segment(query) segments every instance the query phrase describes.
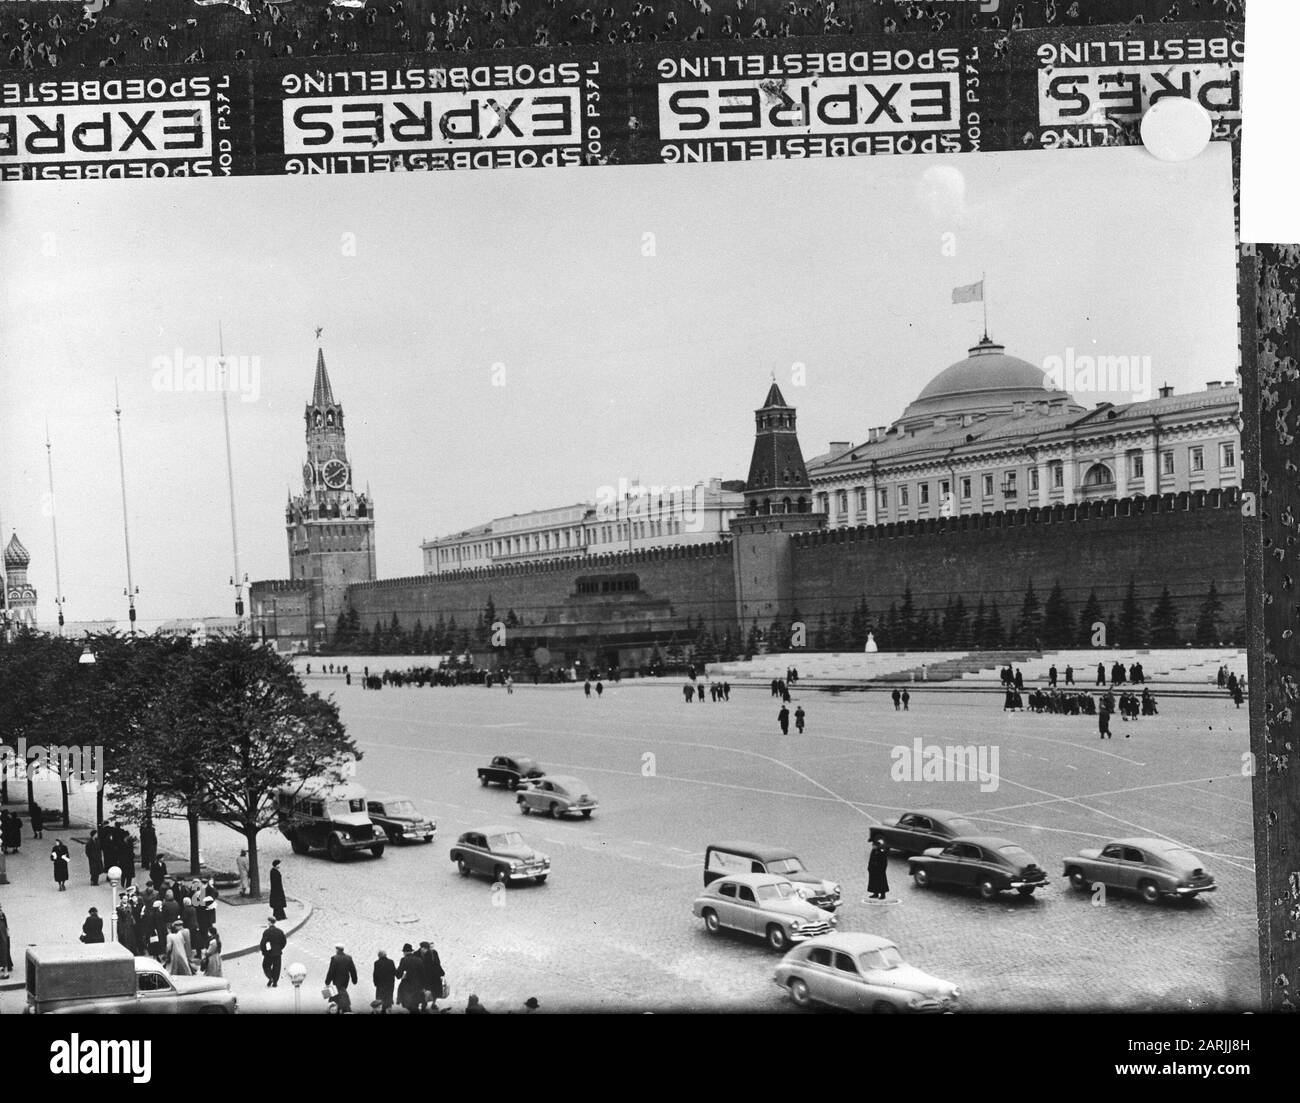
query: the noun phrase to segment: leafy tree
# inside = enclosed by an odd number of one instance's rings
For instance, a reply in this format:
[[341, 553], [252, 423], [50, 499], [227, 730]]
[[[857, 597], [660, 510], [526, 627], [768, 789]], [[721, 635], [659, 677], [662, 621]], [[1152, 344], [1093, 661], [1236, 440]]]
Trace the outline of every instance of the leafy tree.
[[1149, 621], [1149, 636], [1151, 645], [1157, 647], [1174, 647], [1179, 645], [1178, 618], [1168, 587], [1163, 587], [1158, 601], [1151, 614]]
[[1043, 612], [1042, 637], [1045, 646], [1053, 649], [1069, 647], [1073, 641], [1073, 621], [1067, 600], [1058, 579], [1054, 584], [1045, 604]]
[[1223, 610], [1223, 604], [1219, 597], [1216, 584], [1212, 580], [1207, 597], [1199, 609], [1194, 630], [1194, 642], [1199, 647], [1215, 646], [1219, 642], [1220, 636], [1219, 619]]

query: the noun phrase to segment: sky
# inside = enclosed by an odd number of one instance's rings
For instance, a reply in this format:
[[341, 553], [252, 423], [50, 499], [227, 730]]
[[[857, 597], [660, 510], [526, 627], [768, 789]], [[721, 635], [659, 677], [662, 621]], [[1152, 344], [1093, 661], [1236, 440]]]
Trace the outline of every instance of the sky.
[[[67, 619], [125, 619], [126, 565], [113, 391], [120, 393], [127, 508], [139, 624], [233, 612], [233, 555], [221, 397], [216, 389], [178, 389], [167, 363], [219, 353], [246, 359], [228, 404], [241, 573], [254, 580], [288, 576], [284, 500], [301, 486], [305, 422], [319, 340], [344, 417], [355, 483], [373, 496], [380, 577], [419, 574], [422, 541], [508, 514], [587, 501], [622, 479], [666, 487], [745, 477], [754, 436], [753, 414], [774, 377], [794, 407], [806, 458], [893, 421], [935, 373], [964, 357], [984, 329], [980, 304], [952, 304], [952, 289], [986, 278], [990, 337], [1038, 366], [1068, 354], [1150, 356], [1154, 380], [1183, 393], [1234, 377], [1238, 364], [1230, 169], [1226, 144], [1216, 144], [1194, 161], [1170, 166], [1137, 148], [674, 166], [131, 182], [0, 184], [0, 527], [27, 545], [42, 624], [54, 623], [53, 512]], [[48, 495], [46, 424], [56, 497]], [[1077, 395], [1085, 405], [1117, 395]]]

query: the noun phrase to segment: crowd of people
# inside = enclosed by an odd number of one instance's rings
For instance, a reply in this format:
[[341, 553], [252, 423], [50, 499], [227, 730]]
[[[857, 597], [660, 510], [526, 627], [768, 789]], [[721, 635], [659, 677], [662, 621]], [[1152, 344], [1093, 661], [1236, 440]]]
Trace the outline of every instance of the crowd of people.
[[688, 704], [697, 699], [700, 703], [704, 702], [706, 691], [714, 702], [730, 701], [731, 686], [729, 682], [711, 682], [696, 684], [690, 681], [683, 685], [683, 692], [684, 702]]
[[1244, 677], [1239, 677], [1236, 673], [1231, 671], [1225, 665], [1220, 667], [1217, 676], [1217, 683], [1219, 687], [1225, 690], [1234, 702], [1239, 709], [1244, 701], [1246, 682]]

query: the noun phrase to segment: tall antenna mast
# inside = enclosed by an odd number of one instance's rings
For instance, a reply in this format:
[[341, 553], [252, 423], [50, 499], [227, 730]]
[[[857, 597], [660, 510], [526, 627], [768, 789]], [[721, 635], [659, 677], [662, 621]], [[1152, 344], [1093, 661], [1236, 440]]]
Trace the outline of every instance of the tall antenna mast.
[[50, 505], [50, 513], [52, 529], [56, 595], [54, 599], [57, 609], [58, 634], [62, 637], [64, 625], [63, 598], [61, 587], [61, 580], [58, 551], [56, 508], [52, 467], [52, 452], [47, 419], [45, 424], [46, 434], [47, 465]]
[[[4, 641], [8, 643], [12, 641], [8, 596], [9, 582], [7, 576], [0, 576], [0, 598], [2, 602], [0, 606], [0, 631], [2, 631]], [[0, 543], [2, 543], [3, 527], [0, 523]]]
[[139, 591], [133, 584], [131, 564], [129, 532], [121, 420], [120, 393], [117, 381], [115, 379], [115, 409], [119, 457], [119, 465], [123, 514], [123, 524], [127, 577], [127, 586], [123, 594], [128, 597], [130, 634], [133, 638], [136, 633], [135, 625], [137, 614], [133, 598]]
[[984, 340], [989, 341], [988, 328], [987, 293], [986, 272], [982, 272], [981, 287], [981, 298], [983, 306], [984, 320]]
[[228, 491], [229, 498], [233, 557], [233, 571], [230, 582], [235, 589], [235, 616], [240, 623], [238, 627], [242, 629], [242, 619], [244, 615], [243, 587], [247, 579], [241, 574], [237, 534], [235, 497], [233, 481], [233, 465], [228, 408], [227, 384], [225, 379], [226, 367], [222, 329], [219, 321], [219, 353], [222, 370], [221, 395], [227, 461]]

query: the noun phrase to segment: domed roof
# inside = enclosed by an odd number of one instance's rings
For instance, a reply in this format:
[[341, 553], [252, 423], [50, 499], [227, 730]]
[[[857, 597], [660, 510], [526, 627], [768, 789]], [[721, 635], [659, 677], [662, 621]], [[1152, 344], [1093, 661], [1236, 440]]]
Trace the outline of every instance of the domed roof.
[[1045, 372], [1028, 361], [1006, 354], [1005, 347], [985, 337], [969, 350], [967, 357], [943, 370], [931, 380], [904, 412], [900, 422], [911, 424], [941, 415], [1009, 412], [1015, 403], [1057, 402], [1064, 398], [1072, 410], [1080, 409], [1070, 395], [1051, 386]]
[[30, 555], [14, 533], [3, 554], [3, 560], [6, 571], [26, 568], [30, 562]]

